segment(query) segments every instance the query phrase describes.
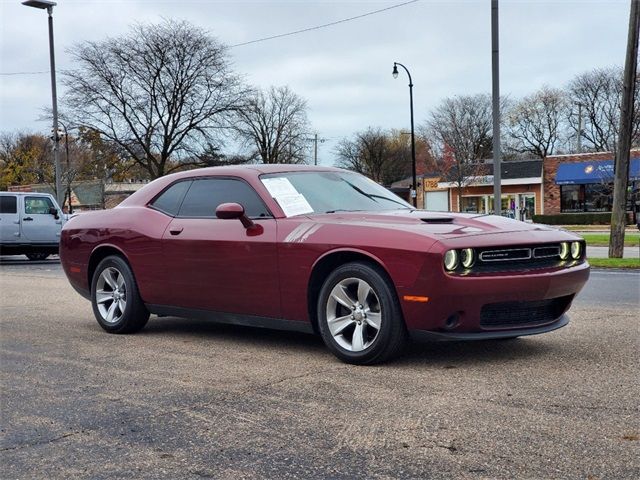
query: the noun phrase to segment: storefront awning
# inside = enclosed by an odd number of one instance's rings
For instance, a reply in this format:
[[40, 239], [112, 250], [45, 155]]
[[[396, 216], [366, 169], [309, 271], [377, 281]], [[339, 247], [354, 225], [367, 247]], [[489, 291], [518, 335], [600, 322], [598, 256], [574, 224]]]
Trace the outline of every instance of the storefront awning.
[[[559, 185], [582, 184], [609, 183], [613, 181], [614, 175], [614, 162], [611, 160], [600, 161], [573, 163], [564, 163], [560, 164], [557, 171], [555, 183]], [[631, 159], [629, 181], [640, 180], [640, 159]]]

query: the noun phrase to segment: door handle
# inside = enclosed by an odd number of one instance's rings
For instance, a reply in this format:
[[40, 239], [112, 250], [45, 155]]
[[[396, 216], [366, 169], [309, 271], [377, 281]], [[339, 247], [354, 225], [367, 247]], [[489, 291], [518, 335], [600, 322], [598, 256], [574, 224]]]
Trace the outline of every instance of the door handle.
[[183, 227], [174, 227], [169, 230], [171, 235], [176, 236], [180, 234], [183, 230]]
[[33, 218], [31, 217], [25, 217], [24, 216], [23, 221], [33, 221]]

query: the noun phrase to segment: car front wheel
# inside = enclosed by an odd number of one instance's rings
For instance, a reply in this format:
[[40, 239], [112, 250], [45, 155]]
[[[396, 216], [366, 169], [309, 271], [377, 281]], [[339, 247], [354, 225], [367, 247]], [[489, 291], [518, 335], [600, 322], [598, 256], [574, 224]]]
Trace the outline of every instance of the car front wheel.
[[108, 256], [100, 262], [93, 275], [91, 294], [92, 304], [95, 317], [102, 328], [111, 333], [133, 333], [142, 329], [146, 324], [149, 318], [149, 313], [141, 300], [132, 270], [124, 259], [118, 256]]
[[383, 362], [398, 354], [406, 340], [406, 331], [395, 291], [384, 271], [375, 265], [363, 262], [353, 262], [341, 266], [332, 272], [325, 281], [319, 295], [318, 308], [318, 323], [320, 332], [327, 347], [342, 361], [355, 364], [371, 364]]

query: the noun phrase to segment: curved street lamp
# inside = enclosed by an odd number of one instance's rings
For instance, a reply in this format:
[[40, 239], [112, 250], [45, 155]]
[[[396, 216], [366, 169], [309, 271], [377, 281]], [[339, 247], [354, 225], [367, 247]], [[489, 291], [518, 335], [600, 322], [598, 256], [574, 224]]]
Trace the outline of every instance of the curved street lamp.
[[398, 70], [397, 65], [403, 68], [407, 74], [409, 79], [410, 105], [411, 133], [411, 143], [412, 165], [412, 187], [410, 196], [412, 197], [414, 207], [417, 207], [417, 182], [416, 165], [415, 142], [414, 124], [413, 103], [413, 98], [412, 91], [413, 85], [411, 76], [409, 71], [402, 63], [394, 62], [392, 74], [394, 78], [398, 78]]
[[54, 48], [53, 25], [53, 16], [52, 18], [53, 7], [57, 5], [56, 2], [48, 0], [27, 0], [22, 2], [23, 5], [47, 11], [48, 15], [49, 48], [50, 58], [50, 66], [52, 99], [53, 127], [53, 139], [54, 143], [53, 152], [55, 168], [55, 177], [56, 199], [61, 208], [63, 204], [63, 195], [61, 181], [61, 167], [59, 157], [58, 113], [57, 108], [56, 74]]

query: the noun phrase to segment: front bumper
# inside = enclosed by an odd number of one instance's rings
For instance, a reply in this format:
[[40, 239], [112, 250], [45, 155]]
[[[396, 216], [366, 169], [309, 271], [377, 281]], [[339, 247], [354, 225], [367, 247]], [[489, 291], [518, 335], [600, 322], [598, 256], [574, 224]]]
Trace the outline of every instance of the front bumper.
[[501, 339], [540, 334], [550, 332], [566, 326], [569, 322], [569, 316], [564, 314], [553, 323], [547, 325], [536, 327], [505, 330], [470, 332], [436, 332], [420, 330], [410, 330], [409, 333], [411, 338], [416, 341], [461, 341], [484, 340]]
[[[550, 270], [544, 270], [473, 276], [460, 276], [446, 274], [442, 268], [425, 270], [425, 275], [410, 288], [401, 289], [399, 293], [401, 300], [405, 295], [426, 296], [430, 299], [425, 303], [416, 303], [401, 301], [406, 324], [409, 331], [427, 332], [445, 336], [450, 339], [497, 338], [525, 335], [529, 331], [533, 333], [541, 333], [562, 327], [562, 316], [570, 307], [572, 298], [581, 290], [589, 276], [589, 265], [586, 261], [573, 267]], [[492, 304], [536, 302], [562, 298], [567, 298], [566, 308], [562, 308], [553, 318], [543, 324], [488, 326], [481, 323], [483, 307]]]

